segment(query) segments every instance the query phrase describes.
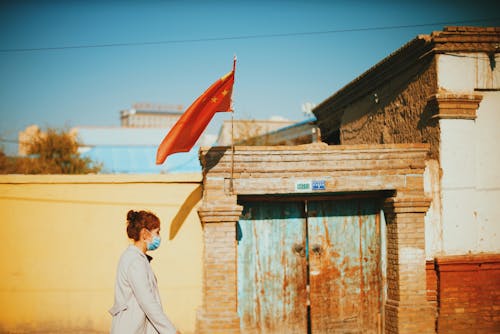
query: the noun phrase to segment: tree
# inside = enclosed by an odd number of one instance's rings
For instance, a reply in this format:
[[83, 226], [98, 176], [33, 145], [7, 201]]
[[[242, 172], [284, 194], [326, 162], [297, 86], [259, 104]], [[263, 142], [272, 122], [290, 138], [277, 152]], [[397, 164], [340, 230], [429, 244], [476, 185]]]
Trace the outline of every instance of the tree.
[[[99, 172], [102, 166], [93, 162], [90, 158], [81, 156], [78, 150], [80, 144], [74, 133], [67, 131], [50, 128], [45, 132], [37, 131], [28, 142], [23, 143], [28, 157], [19, 157], [15, 159], [15, 171], [5, 169], [7, 173], [34, 174], [80, 174], [95, 173]], [[8, 167], [8, 163], [5, 163], [6, 167]]]
[[6, 174], [15, 173], [16, 169], [16, 162], [15, 158], [10, 157], [5, 154], [2, 148], [0, 148], [0, 174]]
[[[242, 120], [235, 122], [236, 127], [235, 128], [234, 142], [240, 145], [255, 146], [259, 140], [262, 136], [266, 137], [264, 131], [265, 130], [262, 126], [258, 121], [253, 119], [247, 120]], [[264, 143], [260, 145], [265, 145]]]

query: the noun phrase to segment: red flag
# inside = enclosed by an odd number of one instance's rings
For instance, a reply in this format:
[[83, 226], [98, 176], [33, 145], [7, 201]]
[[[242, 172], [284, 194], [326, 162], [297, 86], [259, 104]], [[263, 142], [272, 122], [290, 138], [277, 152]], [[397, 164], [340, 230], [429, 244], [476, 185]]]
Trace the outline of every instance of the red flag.
[[233, 70], [212, 84], [183, 114], [172, 128], [157, 149], [156, 164], [162, 164], [169, 154], [181, 152], [188, 152], [194, 145], [216, 112], [223, 112], [232, 111], [231, 106], [231, 98], [234, 81], [235, 66], [233, 64]]

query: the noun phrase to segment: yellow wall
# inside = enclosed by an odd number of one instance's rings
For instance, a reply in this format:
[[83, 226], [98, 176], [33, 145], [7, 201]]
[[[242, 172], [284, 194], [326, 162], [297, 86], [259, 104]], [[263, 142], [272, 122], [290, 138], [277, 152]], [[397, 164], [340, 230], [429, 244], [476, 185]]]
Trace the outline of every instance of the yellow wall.
[[119, 256], [129, 243], [126, 233], [126, 214], [129, 209], [154, 211], [161, 219], [162, 246], [150, 254], [154, 257], [152, 265], [157, 276], [163, 303], [166, 312], [183, 333], [194, 333], [196, 310], [202, 303], [202, 229], [196, 211], [201, 195], [201, 174], [195, 174], [145, 176], [141, 175], [37, 176], [0, 176], [0, 332], [27, 333], [109, 333], [111, 317], [106, 311], [112, 306], [115, 272]]

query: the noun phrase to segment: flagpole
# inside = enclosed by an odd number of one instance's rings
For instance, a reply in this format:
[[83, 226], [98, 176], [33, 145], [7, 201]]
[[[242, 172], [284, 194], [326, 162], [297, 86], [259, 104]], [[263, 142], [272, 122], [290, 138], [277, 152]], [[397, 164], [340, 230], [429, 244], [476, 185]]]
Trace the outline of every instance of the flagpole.
[[232, 110], [231, 113], [231, 167], [230, 186], [230, 194], [233, 195], [234, 193], [233, 185], [234, 171], [234, 156], [235, 152], [234, 143], [234, 110]]
[[[234, 156], [235, 152], [234, 137], [234, 113], [233, 102], [231, 99], [231, 166], [230, 187], [230, 194], [233, 195], [234, 193], [233, 183], [234, 175]], [[235, 54], [233, 61], [233, 75], [235, 74], [236, 64], [237, 59]]]

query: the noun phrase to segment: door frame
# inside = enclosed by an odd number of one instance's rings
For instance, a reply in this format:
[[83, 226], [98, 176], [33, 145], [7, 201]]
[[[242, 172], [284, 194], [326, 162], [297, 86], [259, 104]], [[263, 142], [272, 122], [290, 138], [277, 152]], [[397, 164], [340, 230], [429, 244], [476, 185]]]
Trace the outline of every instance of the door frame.
[[[304, 146], [223, 147], [201, 148], [200, 155], [203, 171], [203, 197], [198, 212], [203, 227], [204, 241], [203, 273], [204, 277], [202, 304], [196, 319], [198, 333], [240, 333], [240, 324], [237, 310], [236, 225], [243, 208], [237, 204], [238, 196], [324, 196], [328, 194], [347, 195], [362, 195], [368, 192], [379, 192], [384, 198], [383, 210], [386, 223], [387, 255], [387, 296], [384, 306], [385, 333], [411, 333], [434, 332], [436, 309], [426, 298], [425, 243], [424, 218], [431, 202], [424, 192], [423, 180], [429, 144], [349, 145], [331, 146], [313, 144]], [[303, 184], [312, 184], [313, 181], [321, 186], [304, 190]]]

